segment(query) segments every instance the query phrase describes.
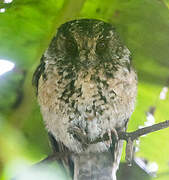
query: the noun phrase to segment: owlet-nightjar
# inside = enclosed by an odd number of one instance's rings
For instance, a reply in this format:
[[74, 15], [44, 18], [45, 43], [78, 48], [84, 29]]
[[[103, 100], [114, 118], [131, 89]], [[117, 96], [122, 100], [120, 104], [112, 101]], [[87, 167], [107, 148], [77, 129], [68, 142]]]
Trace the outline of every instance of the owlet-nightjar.
[[[75, 154], [63, 159], [64, 166], [69, 165], [74, 180], [115, 180], [118, 167], [120, 161], [123, 143], [122, 140], [117, 140], [117, 132], [120, 131], [126, 131], [128, 121], [134, 109], [137, 90], [137, 76], [131, 65], [130, 51], [127, 48], [120, 40], [114, 28], [111, 24], [99, 20], [91, 19], [80, 19], [71, 21], [64, 24], [59, 27], [56, 35], [52, 40], [49, 47], [41, 58], [41, 62], [34, 74], [33, 81], [37, 88], [38, 101], [40, 105], [41, 112], [53, 146], [54, 151], [61, 152], [69, 151]], [[110, 132], [114, 138], [110, 138], [111, 143], [104, 141], [93, 144], [88, 144], [84, 139], [94, 140]]]

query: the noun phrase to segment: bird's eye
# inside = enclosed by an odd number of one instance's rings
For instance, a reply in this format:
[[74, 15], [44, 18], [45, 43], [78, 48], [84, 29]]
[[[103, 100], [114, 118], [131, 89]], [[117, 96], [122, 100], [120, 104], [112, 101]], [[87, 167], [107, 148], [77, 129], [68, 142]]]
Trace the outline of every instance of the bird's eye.
[[96, 50], [99, 54], [99, 52], [103, 52], [106, 48], [106, 45], [104, 41], [101, 41], [97, 43], [96, 48]]
[[75, 41], [71, 40], [67, 40], [66, 43], [66, 49], [68, 53], [75, 56], [76, 54], [77, 56], [78, 50], [77, 45]]

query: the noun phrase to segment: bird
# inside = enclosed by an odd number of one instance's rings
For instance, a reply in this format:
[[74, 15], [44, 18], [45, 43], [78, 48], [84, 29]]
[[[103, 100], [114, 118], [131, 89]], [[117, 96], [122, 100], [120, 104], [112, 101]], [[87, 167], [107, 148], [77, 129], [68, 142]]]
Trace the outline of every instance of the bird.
[[[43, 54], [39, 65], [35, 71], [33, 77], [33, 83], [36, 87], [37, 97], [43, 119], [51, 141], [53, 151], [65, 153], [73, 151], [61, 161], [63, 166], [67, 168], [73, 180], [116, 180], [116, 173], [119, 167], [123, 145], [123, 141], [118, 139], [118, 132], [125, 132], [131, 115], [134, 110], [137, 93], [137, 75], [132, 65], [131, 54], [128, 48], [126, 47], [116, 31], [115, 27], [111, 24], [102, 20], [94, 19], [76, 19], [63, 23], [57, 30], [56, 34], [51, 41], [49, 46]], [[109, 133], [110, 137], [108, 141], [102, 141], [91, 144], [87, 140], [93, 141], [98, 138], [102, 138], [105, 133]]]

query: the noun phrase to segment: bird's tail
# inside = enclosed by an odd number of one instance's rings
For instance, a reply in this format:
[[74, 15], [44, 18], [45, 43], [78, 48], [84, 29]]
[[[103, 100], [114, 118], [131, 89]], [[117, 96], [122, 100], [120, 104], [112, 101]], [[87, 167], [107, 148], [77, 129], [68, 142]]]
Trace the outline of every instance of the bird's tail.
[[111, 151], [104, 152], [98, 153], [92, 153], [80, 154], [79, 156], [75, 156], [73, 162], [74, 160], [74, 180], [116, 180], [116, 172], [118, 168], [121, 156], [121, 153], [123, 144], [120, 140], [116, 145], [116, 146], [113, 153], [114, 153], [114, 157]]

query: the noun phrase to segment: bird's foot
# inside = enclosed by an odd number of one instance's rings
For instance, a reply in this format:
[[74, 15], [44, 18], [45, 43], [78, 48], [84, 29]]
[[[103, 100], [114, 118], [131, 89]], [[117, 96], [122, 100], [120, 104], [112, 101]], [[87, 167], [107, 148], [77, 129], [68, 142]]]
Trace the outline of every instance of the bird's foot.
[[110, 136], [111, 134], [111, 138], [113, 134], [115, 136], [113, 136], [116, 142], [117, 141], [119, 140], [118, 134], [116, 129], [112, 129], [111, 132]]
[[89, 142], [87, 135], [86, 137], [86, 132], [81, 129], [77, 127], [70, 127], [68, 130], [68, 132], [72, 135], [73, 135], [74, 138], [79, 141], [82, 145], [83, 149], [86, 149], [88, 146], [88, 140]]

